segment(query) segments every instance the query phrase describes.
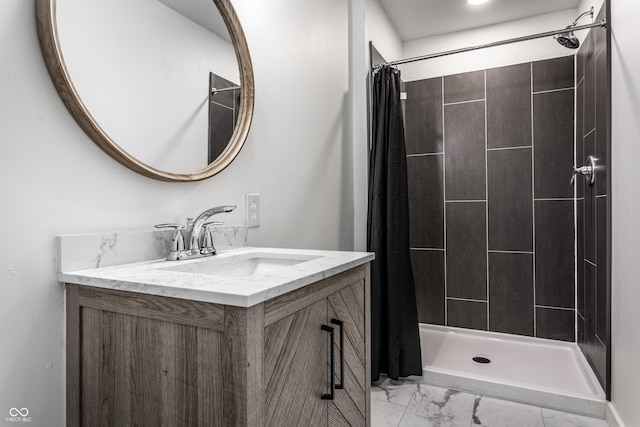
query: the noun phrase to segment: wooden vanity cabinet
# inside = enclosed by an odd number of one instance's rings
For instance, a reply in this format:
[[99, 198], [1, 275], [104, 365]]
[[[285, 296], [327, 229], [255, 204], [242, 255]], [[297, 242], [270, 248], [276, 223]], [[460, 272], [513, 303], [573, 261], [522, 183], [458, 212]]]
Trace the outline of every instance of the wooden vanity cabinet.
[[[363, 265], [248, 308], [237, 307], [69, 284], [67, 288], [67, 426], [110, 425], [169, 426], [370, 426], [369, 313], [369, 266]], [[331, 346], [334, 354], [334, 385], [343, 387], [331, 391]], [[333, 393], [333, 399], [321, 398]], [[333, 341], [329, 329], [333, 327]]]

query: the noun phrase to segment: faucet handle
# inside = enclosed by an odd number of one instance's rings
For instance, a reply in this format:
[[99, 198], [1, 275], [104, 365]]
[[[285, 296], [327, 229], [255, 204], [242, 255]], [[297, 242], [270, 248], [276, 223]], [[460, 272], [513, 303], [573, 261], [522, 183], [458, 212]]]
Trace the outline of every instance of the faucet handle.
[[204, 228], [208, 228], [209, 226], [218, 225], [222, 225], [226, 224], [224, 222], [216, 221], [212, 221], [204, 224], [203, 225]]
[[179, 224], [173, 223], [164, 223], [155, 225], [155, 228], [172, 228], [175, 230], [170, 250], [172, 252], [177, 252], [184, 251], [185, 247], [184, 246], [184, 239], [182, 233], [182, 231], [185, 227]]
[[209, 254], [214, 255], [216, 254], [216, 250], [213, 245], [213, 241], [211, 233], [210, 226], [219, 225], [223, 225], [223, 222], [214, 221], [203, 224], [204, 231], [204, 235], [202, 241], [201, 249], [200, 252], [204, 254]]

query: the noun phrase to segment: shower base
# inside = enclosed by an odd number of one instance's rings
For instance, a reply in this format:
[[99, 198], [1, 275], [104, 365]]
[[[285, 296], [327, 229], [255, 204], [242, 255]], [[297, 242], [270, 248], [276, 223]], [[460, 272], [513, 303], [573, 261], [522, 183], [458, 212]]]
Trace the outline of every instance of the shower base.
[[420, 331], [423, 366], [423, 382], [434, 386], [445, 387], [467, 392], [604, 419], [606, 406], [604, 393], [590, 367], [576, 344], [544, 339], [432, 325], [420, 324]]

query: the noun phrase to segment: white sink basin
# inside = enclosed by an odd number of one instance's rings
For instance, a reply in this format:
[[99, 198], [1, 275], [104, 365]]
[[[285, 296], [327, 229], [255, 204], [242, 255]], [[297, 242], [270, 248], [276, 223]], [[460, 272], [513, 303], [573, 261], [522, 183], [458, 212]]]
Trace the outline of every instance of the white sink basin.
[[232, 258], [219, 258], [213, 257], [203, 258], [192, 261], [188, 261], [167, 267], [159, 267], [160, 270], [206, 275], [234, 277], [246, 277], [269, 274], [277, 270], [302, 263], [308, 261], [321, 258], [317, 256], [294, 254], [252, 253], [241, 256]]

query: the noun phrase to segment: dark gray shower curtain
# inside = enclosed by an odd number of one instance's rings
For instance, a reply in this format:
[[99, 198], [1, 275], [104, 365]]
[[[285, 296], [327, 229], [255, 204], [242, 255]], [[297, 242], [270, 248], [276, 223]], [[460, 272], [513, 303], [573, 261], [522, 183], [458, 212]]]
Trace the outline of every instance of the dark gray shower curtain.
[[404, 128], [400, 100], [400, 80], [399, 71], [386, 65], [375, 74], [373, 84], [372, 145], [370, 155], [369, 184], [369, 205], [367, 229], [367, 249], [376, 254], [371, 266], [371, 357], [372, 381], [376, 381], [382, 373], [393, 379], [414, 375], [422, 375], [422, 368], [415, 291], [409, 248], [408, 186], [407, 179]]

